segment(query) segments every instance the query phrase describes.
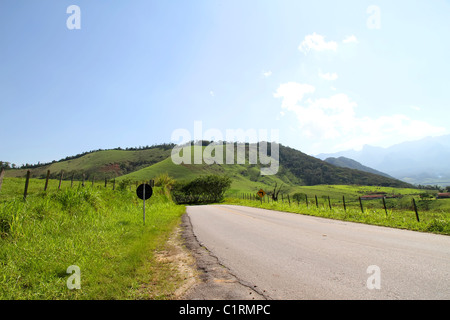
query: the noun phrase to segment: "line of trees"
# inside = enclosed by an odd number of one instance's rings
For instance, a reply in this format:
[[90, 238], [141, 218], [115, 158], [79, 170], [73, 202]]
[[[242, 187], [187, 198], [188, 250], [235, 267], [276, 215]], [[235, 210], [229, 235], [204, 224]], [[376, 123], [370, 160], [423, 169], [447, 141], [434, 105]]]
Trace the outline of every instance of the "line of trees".
[[68, 156], [62, 159], [58, 160], [59, 161], [54, 160], [50, 162], [43, 163], [39, 162], [36, 164], [30, 164], [26, 163], [19, 166], [16, 164], [5, 161], [0, 161], [0, 168], [11, 169], [30, 169], [37, 168], [49, 165], [53, 163], [61, 162], [76, 159], [86, 155], [92, 153], [100, 151], [113, 150], [120, 150], [131, 151], [146, 150], [150, 149], [159, 148], [165, 150], [171, 149], [175, 147], [175, 143], [165, 143], [161, 144], [157, 144], [149, 146], [148, 145], [144, 146], [125, 148], [118, 147], [113, 149], [98, 149], [85, 152], [77, 154], [73, 156]]

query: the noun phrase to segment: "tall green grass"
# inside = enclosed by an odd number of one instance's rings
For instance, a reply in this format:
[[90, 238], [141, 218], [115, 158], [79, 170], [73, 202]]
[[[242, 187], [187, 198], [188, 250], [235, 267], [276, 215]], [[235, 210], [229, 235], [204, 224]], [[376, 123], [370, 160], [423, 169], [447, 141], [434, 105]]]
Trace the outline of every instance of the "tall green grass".
[[[155, 251], [162, 249], [173, 230], [179, 224], [181, 215], [185, 212], [185, 207], [176, 205], [170, 200], [162, 188], [155, 188], [152, 198], [146, 201], [146, 225], [143, 225], [142, 201], [137, 198], [135, 192], [128, 189], [115, 191], [101, 187], [66, 187], [58, 192], [53, 181], [51, 190], [46, 192], [40, 191], [42, 180], [32, 181], [30, 194], [25, 202], [21, 194], [14, 196], [3, 193], [8, 188], [2, 189], [3, 197], [0, 201], [0, 299], [171, 299], [171, 293], [178, 287], [174, 277], [169, 281], [166, 273], [169, 267], [156, 260], [154, 256]], [[67, 281], [70, 275], [65, 272], [70, 265], [80, 266], [81, 275], [81, 289], [68, 290]], [[16, 181], [7, 181], [7, 185], [13, 188]], [[141, 290], [144, 284], [147, 290]]]
[[330, 209], [328, 202], [321, 199], [317, 208], [315, 199], [309, 199], [309, 204], [296, 202], [291, 200], [290, 205], [286, 198], [285, 201], [267, 202], [267, 196], [264, 203], [259, 200], [247, 200], [235, 198], [226, 198], [224, 203], [254, 207], [287, 212], [347, 221], [412, 230], [416, 231], [429, 232], [450, 235], [450, 212], [441, 210], [437, 211], [425, 211], [419, 212], [420, 222], [417, 221], [415, 213], [413, 210], [391, 208], [386, 211], [382, 208], [368, 207], [364, 208], [364, 212], [361, 211], [359, 204], [349, 203], [344, 211], [342, 203], [331, 202], [332, 208]]

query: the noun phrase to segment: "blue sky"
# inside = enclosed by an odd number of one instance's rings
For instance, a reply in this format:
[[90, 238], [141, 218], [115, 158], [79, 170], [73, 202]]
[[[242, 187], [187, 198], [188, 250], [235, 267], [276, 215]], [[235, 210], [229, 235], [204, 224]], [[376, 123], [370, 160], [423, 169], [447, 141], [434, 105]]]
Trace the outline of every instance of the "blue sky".
[[[3, 139], [0, 145], [0, 160], [20, 164], [52, 161], [93, 149], [122, 148], [171, 142], [171, 135], [178, 128], [194, 131], [194, 121], [201, 121], [204, 130], [214, 128], [224, 133], [228, 129], [279, 130], [279, 142], [309, 154], [361, 148], [364, 144], [387, 146], [404, 141], [450, 133], [450, 62], [450, 1], [290, 1], [232, 0], [112, 1], [50, 0], [36, 1], [13, 0], [0, 2], [0, 133]], [[80, 7], [80, 29], [68, 29], [66, 22], [71, 15], [65, 11], [71, 4]]]

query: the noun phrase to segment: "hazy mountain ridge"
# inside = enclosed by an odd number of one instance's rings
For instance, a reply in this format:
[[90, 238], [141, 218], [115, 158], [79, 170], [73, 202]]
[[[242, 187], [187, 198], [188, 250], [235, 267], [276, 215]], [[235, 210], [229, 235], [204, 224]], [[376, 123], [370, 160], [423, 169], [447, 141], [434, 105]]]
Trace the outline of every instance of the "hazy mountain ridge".
[[317, 155], [317, 158], [324, 159], [331, 157], [344, 157], [349, 158], [374, 169], [385, 173], [396, 178], [410, 183], [421, 184], [450, 184], [450, 135], [435, 137], [429, 137], [415, 141], [410, 141], [394, 145], [386, 148], [376, 147], [365, 145], [360, 151], [350, 150], [333, 153], [324, 153]]
[[336, 166], [341, 167], [347, 168], [354, 169], [367, 172], [384, 176], [389, 178], [393, 178], [387, 174], [371, 168], [363, 165], [360, 163], [352, 159], [344, 157], [335, 158], [333, 157], [329, 157], [324, 160], [324, 161]]

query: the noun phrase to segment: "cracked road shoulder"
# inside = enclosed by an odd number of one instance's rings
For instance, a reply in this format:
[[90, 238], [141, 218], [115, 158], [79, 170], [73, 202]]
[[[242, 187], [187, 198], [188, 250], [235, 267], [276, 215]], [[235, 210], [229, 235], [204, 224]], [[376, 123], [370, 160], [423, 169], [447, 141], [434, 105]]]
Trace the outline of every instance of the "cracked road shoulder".
[[193, 300], [266, 300], [266, 297], [250, 284], [245, 283], [241, 280], [237, 279], [225, 266], [221, 265], [217, 258], [210, 253], [207, 249], [199, 243], [193, 231], [189, 216], [187, 213], [182, 216], [182, 235], [186, 248], [189, 250], [196, 261], [196, 265], [199, 272], [199, 280], [188, 289], [180, 299]]

